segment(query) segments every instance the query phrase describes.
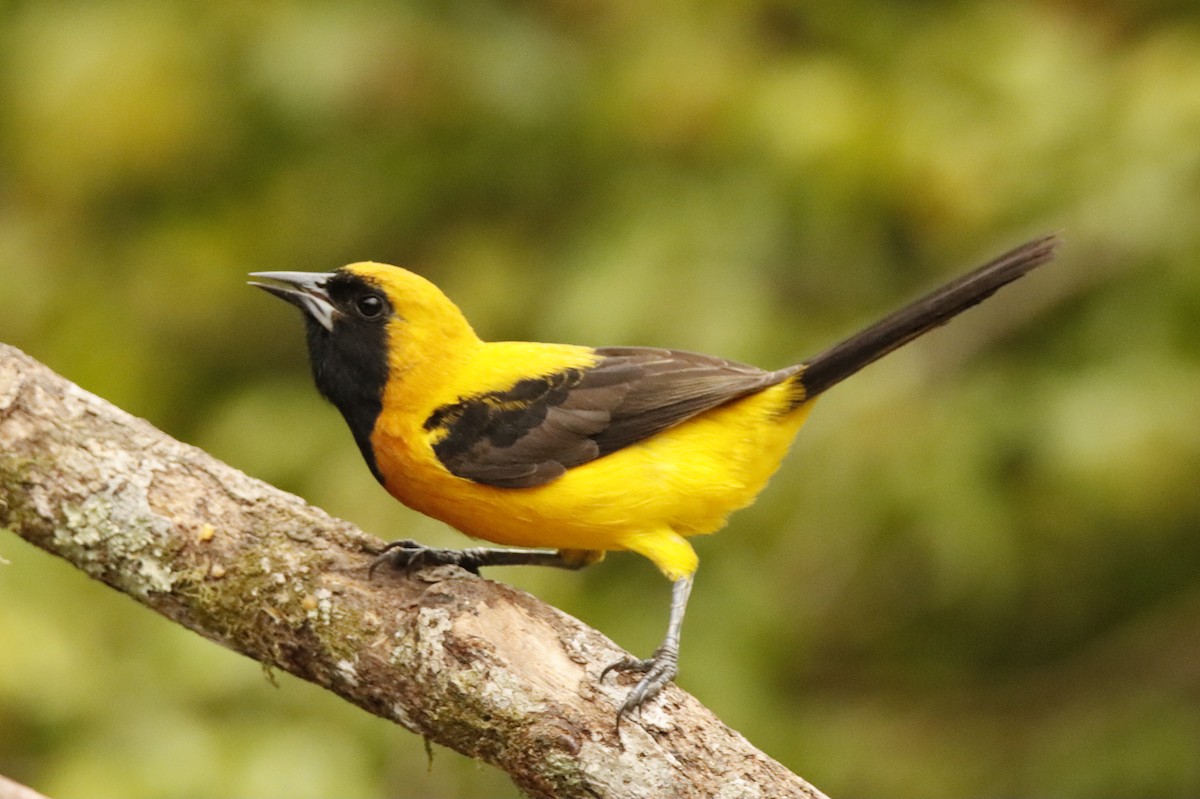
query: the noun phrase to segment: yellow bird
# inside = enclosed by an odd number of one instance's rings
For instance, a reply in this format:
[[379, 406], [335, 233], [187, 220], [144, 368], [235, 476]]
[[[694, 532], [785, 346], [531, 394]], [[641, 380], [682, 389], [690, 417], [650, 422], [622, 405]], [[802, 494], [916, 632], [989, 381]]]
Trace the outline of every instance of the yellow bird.
[[250, 275], [271, 283], [253, 283], [303, 310], [312, 370], [318, 390], [341, 411], [372, 473], [394, 498], [475, 538], [523, 549], [436, 550], [408, 541], [393, 542], [379, 560], [401, 567], [453, 563], [474, 571], [484, 566], [530, 564], [576, 569], [598, 561], [610, 550], [629, 550], [648, 557], [674, 585], [666, 638], [649, 659], [627, 658], [606, 666], [599, 679], [614, 669], [643, 675], [618, 712], [618, 720], [656, 695], [677, 674], [680, 631], [698, 560], [687, 538], [720, 530], [730, 513], [751, 503], [777, 469], [818, 395], [873, 361], [944, 322], [1052, 258], [1059, 239], [1052, 235], [1033, 240], [962, 276], [810, 359], [774, 372], [694, 352], [642, 347], [592, 347], [526, 342], [482, 341], [458, 308], [431, 282], [400, 267], [368, 262], [351, 264], [331, 273], [266, 272]]

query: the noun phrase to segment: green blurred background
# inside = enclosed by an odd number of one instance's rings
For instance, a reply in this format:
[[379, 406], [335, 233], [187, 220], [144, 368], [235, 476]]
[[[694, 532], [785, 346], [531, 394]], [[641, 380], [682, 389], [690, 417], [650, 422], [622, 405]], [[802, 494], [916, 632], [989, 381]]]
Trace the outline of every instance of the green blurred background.
[[[298, 314], [244, 284], [249, 270], [324, 270], [362, 258], [402, 263], [430, 276], [458, 301], [485, 337], [675, 346], [777, 367], [816, 351], [933, 284], [1035, 234], [1061, 228], [1069, 242], [1058, 261], [942, 331], [876, 365], [823, 399], [773, 486], [719, 536], [697, 541], [702, 563], [684, 635], [681, 683], [753, 742], [835, 797], [1200, 796], [1200, 7], [1181, 0], [1021, 2], [530, 0], [526, 2], [8, 2], [0, 2], [0, 336], [98, 394], [227, 461], [382, 535], [459, 546], [462, 537], [393, 503], [371, 479], [338, 415], [310, 387]], [[505, 775], [442, 749], [428, 762], [423, 740], [282, 674], [274, 687], [259, 666], [184, 631], [8, 534], [0, 546], [0, 772], [57, 797], [514, 797]], [[644, 560], [620, 555], [585, 573], [493, 571], [590, 623], [640, 655], [654, 648], [665, 626], [669, 586]]]

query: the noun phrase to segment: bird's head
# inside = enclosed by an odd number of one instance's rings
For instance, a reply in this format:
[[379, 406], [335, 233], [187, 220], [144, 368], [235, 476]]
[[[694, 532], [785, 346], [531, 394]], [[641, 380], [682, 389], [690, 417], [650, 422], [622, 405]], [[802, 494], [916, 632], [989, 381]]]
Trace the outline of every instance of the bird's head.
[[362, 261], [325, 273], [289, 272], [254, 272], [252, 284], [298, 307], [304, 314], [311, 365], [317, 388], [349, 418], [370, 411], [377, 414], [390, 376], [422, 371], [420, 365], [448, 361], [468, 351], [479, 340], [461, 312], [433, 283], [407, 270], [383, 264]]

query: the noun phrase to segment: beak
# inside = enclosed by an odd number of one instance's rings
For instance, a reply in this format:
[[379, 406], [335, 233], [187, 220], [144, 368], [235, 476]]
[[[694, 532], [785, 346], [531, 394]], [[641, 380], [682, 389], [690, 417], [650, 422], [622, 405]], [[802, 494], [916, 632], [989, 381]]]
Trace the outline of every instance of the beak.
[[249, 280], [249, 285], [256, 286], [296, 306], [327, 330], [332, 332], [334, 320], [339, 315], [324, 286], [332, 273], [314, 273], [282, 271], [251, 273], [251, 277], [274, 281], [280, 285]]

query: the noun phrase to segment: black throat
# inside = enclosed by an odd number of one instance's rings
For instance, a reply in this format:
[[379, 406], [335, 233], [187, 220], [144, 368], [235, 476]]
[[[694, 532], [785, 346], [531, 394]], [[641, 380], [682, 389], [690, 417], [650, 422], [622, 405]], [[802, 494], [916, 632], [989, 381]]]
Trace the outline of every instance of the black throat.
[[341, 411], [372, 474], [383, 485], [384, 479], [378, 468], [370, 437], [382, 409], [382, 401], [388, 378], [387, 330], [385, 325], [356, 323], [353, 319], [341, 318], [332, 333], [315, 321], [305, 316], [307, 341], [314, 380], [320, 393]]

